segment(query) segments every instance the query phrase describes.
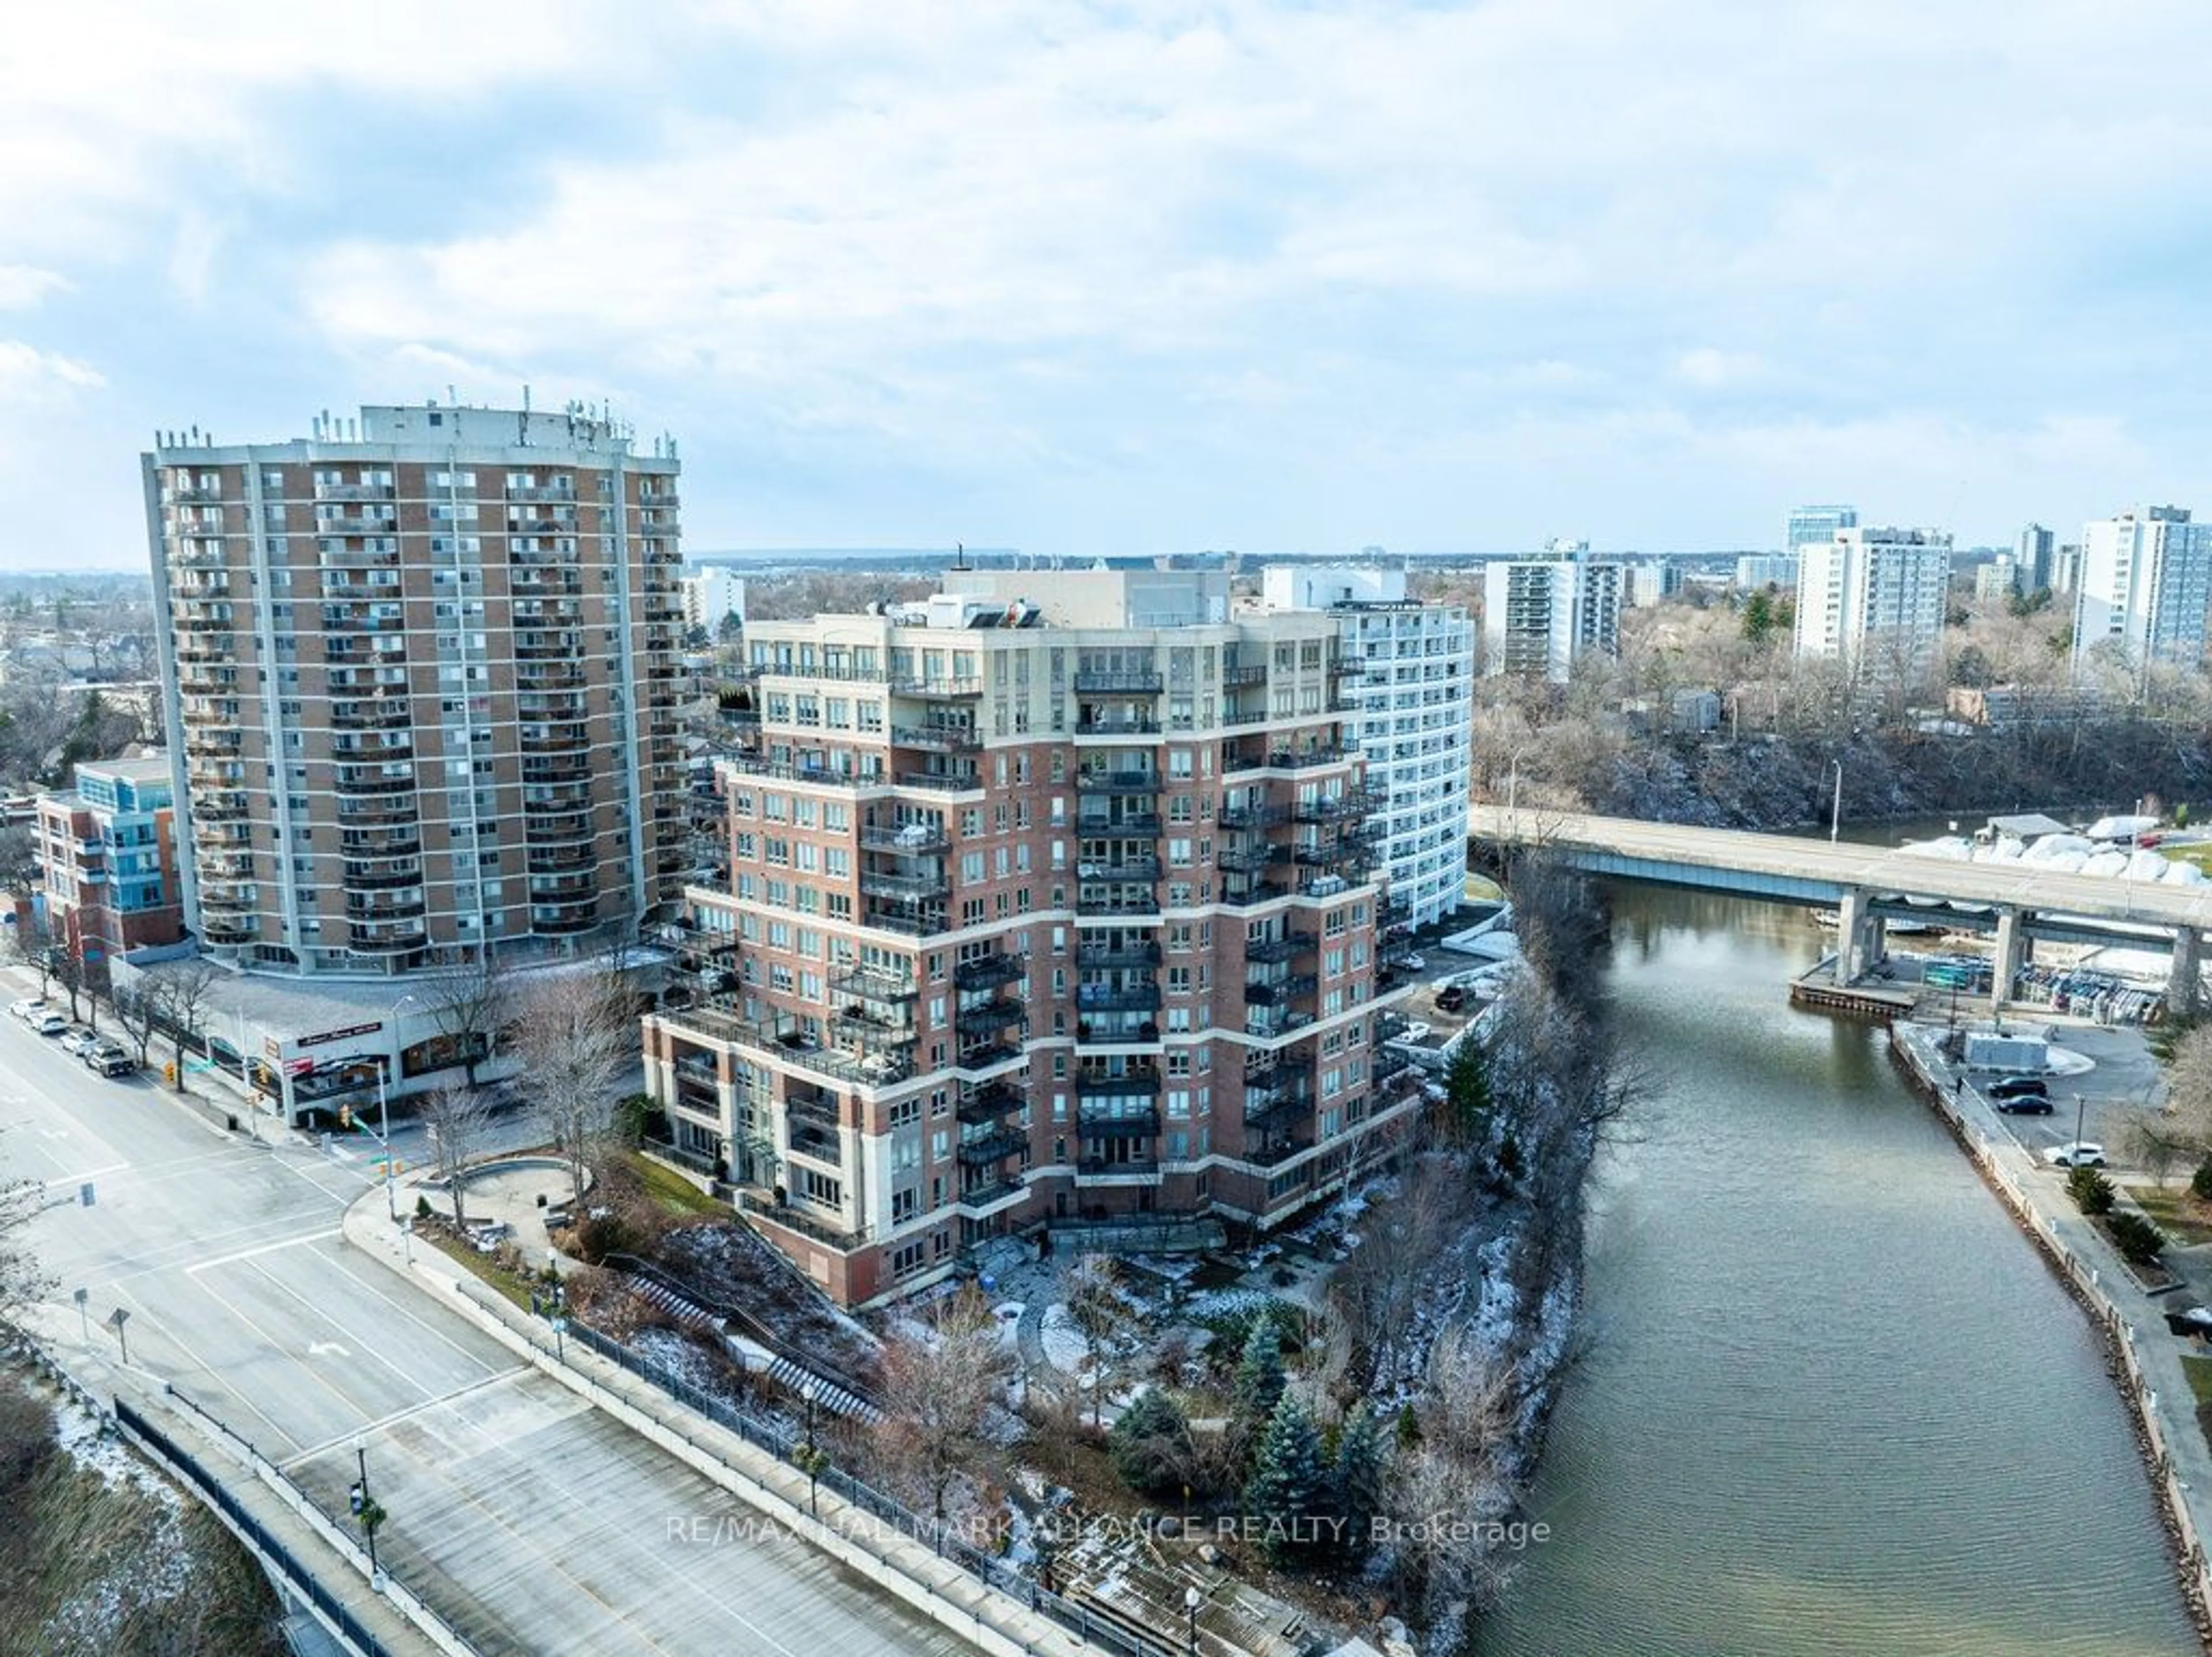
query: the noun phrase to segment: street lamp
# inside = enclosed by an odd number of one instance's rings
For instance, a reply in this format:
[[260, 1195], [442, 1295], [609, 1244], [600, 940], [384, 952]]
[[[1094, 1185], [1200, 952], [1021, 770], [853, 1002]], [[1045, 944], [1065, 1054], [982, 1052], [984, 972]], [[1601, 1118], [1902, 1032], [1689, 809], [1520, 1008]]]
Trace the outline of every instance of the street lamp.
[[366, 1468], [365, 1440], [357, 1436], [354, 1441], [359, 1477], [349, 1494], [349, 1508], [365, 1532], [368, 1554], [369, 1580], [372, 1591], [381, 1592], [381, 1580], [376, 1550], [376, 1533], [386, 1515], [373, 1499]]
[[2077, 1146], [2081, 1143], [2083, 1130], [2086, 1105], [2084, 1095], [2077, 1092], [2075, 1096], [2077, 1107], [2076, 1131], [2074, 1142]]
[[1841, 790], [1843, 783], [1843, 768], [1839, 758], [1831, 761], [1835, 771], [1834, 790], [1832, 809], [1831, 839], [1832, 844], [1838, 840], [1839, 832]]
[[378, 1098], [380, 1111], [380, 1136], [384, 1155], [384, 1183], [387, 1197], [388, 1216], [392, 1223], [398, 1224], [394, 1164], [389, 1139], [388, 1085], [391, 1070], [399, 1051], [400, 1011], [417, 998], [411, 993], [402, 996], [394, 1004], [390, 1015], [393, 1047], [392, 1055], [379, 1054]]
[[1196, 1657], [1196, 1616], [1204, 1599], [1194, 1586], [1188, 1586], [1185, 1589], [1184, 1604], [1187, 1613], [1187, 1657]]
[[810, 1378], [802, 1383], [800, 1390], [806, 1406], [805, 1430], [806, 1440], [803, 1453], [804, 1464], [809, 1477], [809, 1500], [810, 1515], [818, 1519], [818, 1475], [825, 1459], [817, 1447], [815, 1437], [815, 1409], [818, 1388], [815, 1380]]

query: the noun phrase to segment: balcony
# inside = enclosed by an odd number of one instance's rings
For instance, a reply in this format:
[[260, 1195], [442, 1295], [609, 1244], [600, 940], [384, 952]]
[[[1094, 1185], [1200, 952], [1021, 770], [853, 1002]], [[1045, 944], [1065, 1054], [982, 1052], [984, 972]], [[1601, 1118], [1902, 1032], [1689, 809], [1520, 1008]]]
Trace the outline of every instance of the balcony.
[[1280, 805], [1247, 804], [1222, 808], [1217, 814], [1216, 822], [1220, 828], [1232, 830], [1261, 830], [1277, 825], [1287, 820], [1287, 809]]
[[1122, 1160], [1086, 1157], [1079, 1161], [1076, 1166], [1079, 1175], [1086, 1177], [1110, 1177], [1118, 1176], [1147, 1179], [1156, 1179], [1160, 1172], [1158, 1160], [1133, 1158]]
[[525, 829], [525, 844], [530, 848], [573, 846], [580, 843], [587, 844], [596, 841], [597, 832], [593, 814], [587, 810], [573, 810], [566, 812], [541, 813], [534, 811], [528, 816]]
[[1231, 663], [1224, 667], [1222, 676], [1223, 689], [1231, 691], [1263, 685], [1267, 680], [1267, 667], [1263, 664], [1249, 664]]
[[982, 746], [981, 733], [973, 728], [926, 725], [922, 726], [892, 726], [890, 734], [893, 746], [954, 753], [978, 752]]
[[419, 860], [407, 860], [401, 868], [386, 868], [381, 863], [345, 862], [343, 868], [343, 884], [349, 890], [368, 891], [419, 886], [424, 878]]
[[1079, 670], [1073, 676], [1073, 687], [1077, 694], [1120, 694], [1155, 697], [1164, 690], [1164, 679], [1157, 671], [1126, 673], [1107, 672], [1089, 672]]
[[1248, 1006], [1282, 1007], [1297, 999], [1311, 995], [1317, 990], [1318, 976], [1310, 973], [1288, 975], [1271, 980], [1248, 981], [1244, 992]]
[[957, 1206], [969, 1213], [969, 1217], [981, 1218], [1014, 1204], [1027, 1194], [1028, 1186], [1018, 1176], [978, 1178], [971, 1183], [964, 1181], [956, 1201]]
[[1103, 1013], [1079, 1020], [1075, 1034], [1078, 1044], [1091, 1045], [1153, 1045], [1160, 1042], [1160, 1030], [1158, 1022], [1139, 1014]]
[[1153, 889], [1132, 887], [1122, 891], [1079, 889], [1075, 908], [1079, 917], [1141, 917], [1158, 921], [1161, 916], [1161, 905]]
[[1029, 1142], [1027, 1134], [1018, 1128], [1007, 1127], [960, 1140], [957, 1148], [957, 1159], [963, 1166], [976, 1167], [999, 1162], [1024, 1148]]
[[1119, 968], [1157, 967], [1162, 959], [1161, 946], [1153, 941], [1116, 942], [1103, 941], [1096, 941], [1086, 940], [1079, 944], [1076, 958], [1080, 967]]
[[394, 498], [393, 485], [379, 483], [317, 483], [313, 488], [313, 499], [323, 502], [358, 503], [388, 502]]
[[412, 722], [411, 702], [404, 691], [394, 695], [373, 699], [362, 698], [332, 698], [330, 722], [334, 729], [350, 730], [390, 729], [409, 727]]
[[1161, 876], [1162, 866], [1160, 860], [1155, 856], [1132, 856], [1109, 861], [1085, 861], [1078, 862], [1078, 880], [1094, 882], [1134, 882], [1156, 883]]
[[1289, 896], [1289, 888], [1281, 883], [1265, 881], [1247, 881], [1227, 885], [1218, 899], [1224, 905], [1234, 907], [1251, 907]]
[[1101, 794], [1157, 794], [1164, 785], [1164, 778], [1158, 772], [1147, 769], [1085, 769], [1076, 771], [1074, 781], [1078, 793]]
[[1123, 714], [1106, 714], [1086, 710], [1079, 714], [1074, 730], [1076, 736], [1153, 736], [1161, 734], [1162, 728], [1158, 719]]
[[596, 848], [587, 843], [580, 845], [573, 839], [564, 844], [532, 844], [526, 848], [526, 873], [534, 875], [555, 875], [577, 874], [594, 869], [599, 862]]
[[357, 797], [413, 794], [416, 787], [412, 774], [392, 776], [380, 771], [339, 765], [332, 779], [332, 788], [339, 795]]
[[1028, 1014], [1024, 1004], [1018, 1001], [996, 999], [961, 1009], [956, 1014], [955, 1026], [963, 1036], [991, 1035], [1012, 1026], [1027, 1027]]
[[846, 1252], [868, 1245], [871, 1234], [865, 1228], [850, 1228], [829, 1217], [787, 1204], [780, 1204], [769, 1198], [747, 1191], [738, 1193], [738, 1204], [754, 1222], [783, 1229], [835, 1252]]
[[1162, 1004], [1162, 992], [1157, 983], [1115, 985], [1091, 984], [1078, 984], [1077, 1005], [1083, 1012], [1104, 1011], [1154, 1011]]
[[860, 844], [863, 849], [902, 856], [921, 856], [940, 854], [950, 848], [949, 838], [941, 825], [915, 822], [889, 827], [866, 825], [860, 831]]
[[1000, 1040], [964, 1044], [955, 1061], [954, 1069], [963, 1072], [979, 1072], [1022, 1058], [1024, 1055], [1021, 1047]]
[[795, 1120], [787, 1121], [786, 1143], [789, 1152], [831, 1166], [842, 1166], [842, 1143], [840, 1135]]
[[190, 814], [197, 821], [222, 822], [245, 817], [248, 811], [248, 796], [242, 791], [233, 789], [191, 791]]
[[981, 791], [984, 784], [981, 775], [971, 770], [950, 771], [933, 770], [898, 772], [890, 779], [896, 787], [952, 792]]
[[1157, 813], [1125, 813], [1116, 815], [1078, 815], [1073, 827], [1079, 836], [1085, 838], [1157, 838], [1162, 830], [1162, 819]]
[[927, 700], [968, 700], [980, 698], [983, 686], [981, 678], [953, 679], [941, 679], [923, 680], [909, 677], [894, 677], [890, 683], [894, 694]]
[[258, 918], [257, 915], [222, 915], [209, 913], [203, 917], [202, 934], [206, 942], [216, 946], [239, 946], [253, 943], [258, 937]]
[[1265, 768], [1272, 770], [1298, 771], [1339, 764], [1358, 757], [1358, 751], [1339, 746], [1323, 746], [1301, 750], [1280, 749], [1271, 751], [1265, 758]]
[[526, 784], [563, 784], [588, 783], [596, 769], [588, 755], [575, 754], [566, 756], [525, 756], [520, 779]]
[[541, 485], [510, 485], [504, 490], [505, 499], [513, 502], [575, 503], [577, 498], [573, 482]]
[[427, 936], [419, 921], [400, 921], [386, 923], [361, 923], [349, 927], [347, 947], [354, 953], [386, 955], [409, 953], [427, 947]]
[[919, 988], [909, 978], [866, 968], [860, 968], [833, 977], [830, 984], [833, 996], [847, 997], [883, 1004], [899, 1004], [915, 1002], [920, 995]]
[[250, 913], [258, 907], [256, 888], [252, 882], [202, 880], [198, 889], [201, 905], [204, 912]]
[[1248, 963], [1261, 965], [1279, 964], [1316, 951], [1318, 938], [1312, 933], [1291, 931], [1279, 936], [1256, 941], [1247, 941], [1244, 956]]
[[1142, 1139], [1157, 1136], [1161, 1130], [1161, 1116], [1156, 1109], [1131, 1112], [1119, 1112], [1109, 1115], [1079, 1115], [1079, 1133], [1085, 1138]]
[[1020, 1087], [1001, 1081], [990, 1083], [963, 1096], [957, 1104], [956, 1116], [960, 1123], [969, 1125], [994, 1121], [1023, 1107], [1027, 1101]]
[[1215, 866], [1223, 871], [1248, 875], [1261, 874], [1272, 865], [1289, 861], [1290, 848], [1263, 844], [1255, 845], [1220, 849], [1215, 854]]
[[865, 868], [860, 875], [860, 889], [864, 896], [913, 902], [948, 897], [951, 887], [950, 876], [942, 872], [914, 875], [894, 874]]
[[1311, 1024], [1315, 1019], [1313, 1014], [1302, 1009], [1253, 1004], [1248, 1007], [1243, 1033], [1257, 1039], [1269, 1040], [1283, 1038]]
[[1303, 1139], [1291, 1139], [1277, 1143], [1247, 1148], [1243, 1160], [1259, 1167], [1275, 1167], [1313, 1148], [1313, 1141]]
[[336, 536], [356, 537], [370, 535], [385, 536], [396, 534], [398, 527], [396, 513], [385, 512], [337, 514], [317, 517], [312, 532], [319, 536]]
[[1076, 1083], [1079, 1099], [1103, 1097], [1132, 1098], [1159, 1093], [1162, 1075], [1155, 1066], [1132, 1066], [1116, 1074], [1097, 1069], [1079, 1071]]
[[898, 933], [911, 937], [928, 937], [951, 929], [948, 916], [942, 904], [914, 904], [895, 906], [876, 902], [864, 906], [860, 919], [862, 926]]
[[1370, 1072], [1374, 1083], [1378, 1086], [1387, 1084], [1395, 1077], [1410, 1069], [1414, 1063], [1412, 1057], [1401, 1047], [1383, 1046], [1376, 1051], [1371, 1061]]
[[410, 898], [380, 899], [348, 894], [345, 905], [345, 913], [349, 922], [384, 923], [419, 921], [427, 910], [423, 895], [418, 891]]
[[959, 961], [954, 968], [954, 984], [963, 990], [983, 989], [1026, 979], [1029, 966], [1025, 957], [994, 953]]

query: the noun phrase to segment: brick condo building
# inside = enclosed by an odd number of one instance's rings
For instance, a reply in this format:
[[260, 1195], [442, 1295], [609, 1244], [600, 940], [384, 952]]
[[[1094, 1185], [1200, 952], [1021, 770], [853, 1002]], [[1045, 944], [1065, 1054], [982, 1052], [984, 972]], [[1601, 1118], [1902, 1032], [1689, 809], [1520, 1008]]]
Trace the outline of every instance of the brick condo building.
[[732, 872], [728, 890], [690, 889], [676, 936], [696, 969], [696, 1004], [646, 1020], [647, 1081], [686, 1159], [723, 1167], [749, 1220], [842, 1302], [864, 1304], [910, 1292], [948, 1273], [975, 1243], [1035, 1225], [1217, 1215], [1265, 1228], [1289, 1218], [1376, 1159], [1419, 1104], [1401, 1057], [1379, 1045], [1376, 941], [1382, 888], [1374, 876], [1359, 757], [1346, 746], [1339, 620], [1317, 612], [1229, 612], [1225, 576], [1188, 572], [950, 573], [938, 598], [895, 612], [751, 624], [746, 636], [757, 724], [744, 757], [724, 763]]
[[176, 873], [171, 765], [167, 754], [156, 752], [141, 757], [77, 765], [71, 789], [41, 795], [37, 801], [37, 851], [52, 945], [67, 951], [95, 982], [105, 982], [112, 959], [136, 948], [175, 943], [184, 934]]
[[311, 437], [258, 446], [170, 434], [143, 460], [167, 728], [176, 734], [173, 781], [188, 824], [179, 846], [185, 918], [210, 955], [244, 966], [295, 972], [398, 973], [475, 953], [546, 953], [658, 916], [679, 891], [686, 867], [676, 705], [682, 615], [674, 445], [635, 455], [627, 429], [585, 415], [431, 405], [363, 407], [357, 419], [319, 418]]

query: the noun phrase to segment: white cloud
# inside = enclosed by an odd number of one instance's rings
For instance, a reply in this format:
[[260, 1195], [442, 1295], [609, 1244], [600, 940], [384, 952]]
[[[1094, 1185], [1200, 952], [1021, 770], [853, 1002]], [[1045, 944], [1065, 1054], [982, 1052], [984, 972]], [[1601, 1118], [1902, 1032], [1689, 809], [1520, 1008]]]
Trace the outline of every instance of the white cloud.
[[88, 363], [58, 353], [43, 350], [22, 341], [0, 338], [0, 394], [25, 394], [57, 385], [75, 389], [95, 389], [106, 386], [106, 375]]
[[68, 289], [70, 284], [58, 272], [27, 265], [0, 263], [0, 310], [20, 310], [37, 308], [48, 294]]

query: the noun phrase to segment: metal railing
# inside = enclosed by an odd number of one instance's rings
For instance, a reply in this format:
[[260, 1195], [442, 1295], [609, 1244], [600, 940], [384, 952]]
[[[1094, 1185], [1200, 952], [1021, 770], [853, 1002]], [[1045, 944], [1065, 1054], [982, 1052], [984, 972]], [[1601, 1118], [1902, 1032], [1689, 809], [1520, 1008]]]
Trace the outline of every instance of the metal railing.
[[[820, 1489], [908, 1539], [921, 1544], [981, 1584], [1053, 1623], [1109, 1657], [1176, 1657], [1180, 1642], [1171, 1639], [1148, 1641], [1081, 1604], [1045, 1589], [1012, 1564], [969, 1545], [952, 1526], [920, 1515], [883, 1492], [831, 1465], [816, 1475]], [[571, 1322], [568, 1336], [746, 1442], [787, 1463], [805, 1441], [803, 1429], [783, 1419], [770, 1416], [704, 1392], [669, 1368], [577, 1322]], [[867, 1541], [865, 1526], [838, 1525], [837, 1533], [875, 1551], [888, 1569], [910, 1574]]]

